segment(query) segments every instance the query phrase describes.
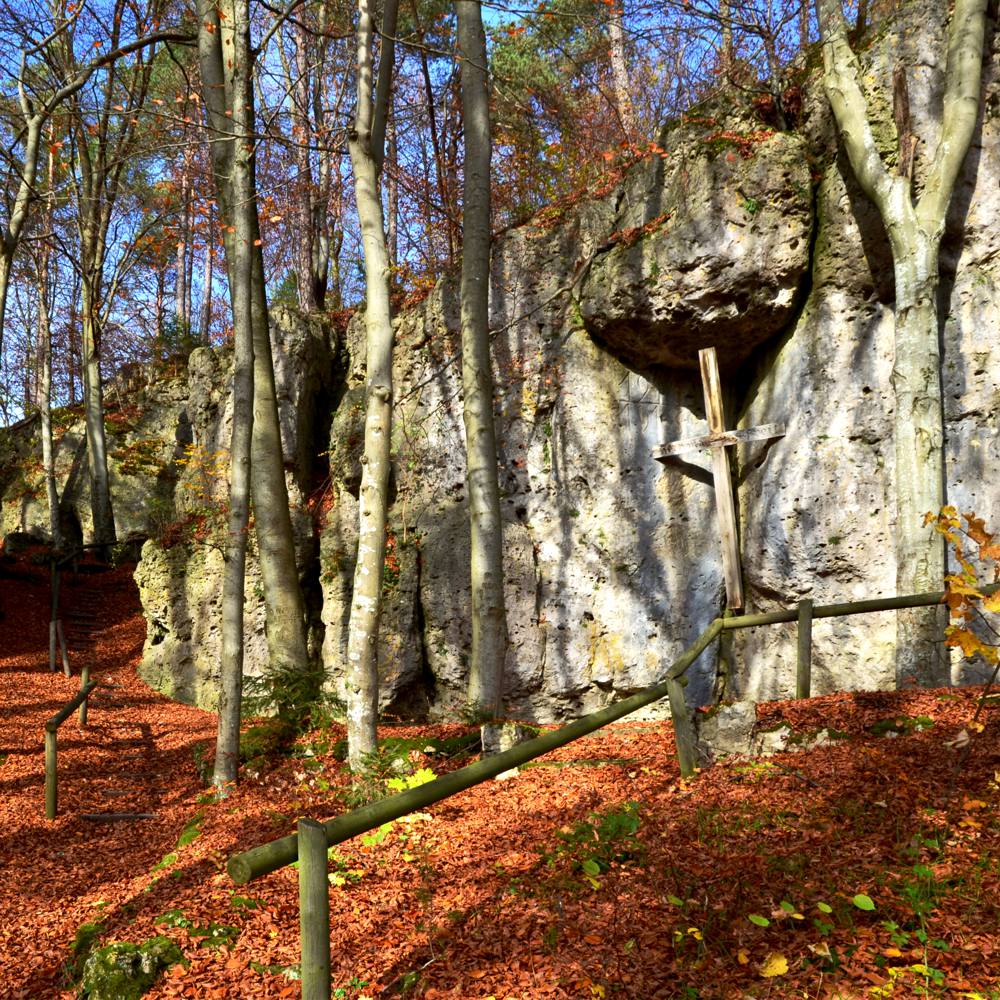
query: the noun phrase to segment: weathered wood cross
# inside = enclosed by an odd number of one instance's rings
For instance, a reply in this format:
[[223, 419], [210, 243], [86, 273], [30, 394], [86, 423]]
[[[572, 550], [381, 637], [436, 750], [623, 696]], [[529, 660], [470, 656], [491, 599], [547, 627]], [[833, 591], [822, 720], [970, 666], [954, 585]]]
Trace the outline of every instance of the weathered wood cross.
[[672, 456], [690, 451], [708, 448], [712, 451], [713, 474], [728, 607], [737, 610], [744, 607], [737, 522], [729, 457], [726, 448], [742, 442], [774, 439], [784, 435], [784, 426], [780, 424], [768, 424], [743, 430], [726, 431], [716, 350], [712, 347], [699, 351], [699, 357], [709, 431], [707, 436], [672, 442], [661, 447], [654, 452], [654, 458], [665, 463]]

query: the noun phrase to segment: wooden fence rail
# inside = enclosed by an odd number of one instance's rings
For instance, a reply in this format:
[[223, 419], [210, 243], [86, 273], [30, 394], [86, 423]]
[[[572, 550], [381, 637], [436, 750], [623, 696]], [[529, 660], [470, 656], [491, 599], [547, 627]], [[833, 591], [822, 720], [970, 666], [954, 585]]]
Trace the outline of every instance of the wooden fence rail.
[[52, 820], [56, 818], [58, 806], [57, 732], [61, 724], [79, 707], [79, 724], [84, 727], [87, 723], [87, 704], [90, 694], [98, 686], [98, 682], [89, 680], [89, 667], [84, 666], [81, 678], [81, 687], [78, 693], [47, 721], [44, 728], [45, 744], [45, 814], [47, 819]]
[[[945, 592], [938, 592], [814, 607], [811, 600], [800, 601], [795, 608], [777, 612], [715, 619], [669, 668], [662, 682], [553, 731], [413, 788], [322, 823], [307, 819], [300, 820], [296, 833], [232, 856], [226, 867], [232, 880], [240, 885], [299, 860], [302, 1000], [330, 1000], [330, 951], [327, 848], [452, 796], [591, 733], [667, 696], [669, 700], [681, 775], [691, 776], [697, 763], [696, 738], [690, 713], [684, 702], [685, 674], [706, 648], [726, 631], [797, 621], [798, 661], [796, 687], [798, 696], [809, 696], [813, 619], [943, 604]], [[981, 588], [986, 595], [999, 591], [1000, 585]]]

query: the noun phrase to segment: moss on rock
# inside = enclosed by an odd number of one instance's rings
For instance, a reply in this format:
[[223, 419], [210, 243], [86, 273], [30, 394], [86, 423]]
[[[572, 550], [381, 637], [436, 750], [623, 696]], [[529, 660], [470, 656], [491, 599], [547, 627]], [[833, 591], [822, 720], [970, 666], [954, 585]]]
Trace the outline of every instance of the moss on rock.
[[128, 942], [114, 942], [91, 952], [84, 965], [80, 986], [80, 997], [92, 1000], [136, 1000], [147, 992], [163, 971], [175, 964], [184, 962], [183, 954], [177, 945], [167, 937], [157, 936], [138, 945]]

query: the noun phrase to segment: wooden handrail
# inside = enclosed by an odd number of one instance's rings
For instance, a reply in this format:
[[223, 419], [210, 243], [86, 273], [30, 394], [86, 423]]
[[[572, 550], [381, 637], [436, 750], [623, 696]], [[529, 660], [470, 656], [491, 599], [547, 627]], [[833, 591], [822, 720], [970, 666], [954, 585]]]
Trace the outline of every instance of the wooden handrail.
[[89, 680], [89, 671], [85, 668], [81, 689], [65, 706], [45, 723], [45, 815], [48, 820], [56, 819], [58, 803], [57, 732], [61, 725], [78, 706], [81, 710], [81, 726], [86, 723], [85, 707], [90, 694], [98, 686], [98, 682]]
[[[944, 603], [947, 591], [883, 598], [879, 598], [853, 602], [814, 606], [812, 610], [812, 618], [844, 617], [849, 615], [938, 605]], [[797, 607], [775, 612], [739, 616], [723, 619], [723, 628], [729, 630], [796, 621], [799, 613]], [[979, 588], [980, 592], [988, 596], [1000, 590], [1000, 583]]]
[[[942, 604], [947, 594], [941, 592], [814, 607], [811, 600], [803, 599], [794, 609], [774, 613], [715, 619], [669, 668], [665, 681], [572, 723], [423, 784], [322, 823], [307, 818], [299, 821], [297, 834], [288, 835], [229, 858], [227, 870], [233, 881], [240, 885], [299, 860], [299, 881], [302, 993], [304, 1000], [327, 1000], [330, 995], [330, 956], [327, 851], [330, 847], [454, 795], [590, 733], [667, 695], [669, 699], [681, 774], [693, 774], [696, 750], [693, 726], [683, 696], [684, 675], [708, 645], [727, 630], [798, 621], [797, 694], [809, 696], [812, 619]], [[1000, 584], [980, 588], [985, 595], [999, 591]]]
[[98, 685], [98, 681], [88, 681], [73, 698], [45, 723], [45, 730], [54, 734], [73, 711], [80, 707]]
[[[427, 783], [324, 822], [329, 847], [452, 796], [599, 729], [665, 697], [669, 697], [681, 774], [689, 777], [697, 763], [694, 733], [681, 690], [687, 670], [723, 631], [797, 621], [925, 606], [943, 604], [945, 591], [811, 607], [811, 615], [798, 606], [784, 611], [715, 619], [668, 669], [665, 680], [625, 699], [497, 755], [473, 763]], [[243, 884], [294, 862], [298, 855], [297, 835], [292, 834], [232, 856], [226, 867], [235, 883]], [[979, 588], [986, 595], [1000, 591], [999, 584]]]
[[[721, 627], [716, 619], [673, 664], [665, 680], [636, 694], [496, 755], [485, 758], [419, 786], [402, 792], [330, 820], [324, 823], [328, 847], [379, 827], [385, 823], [426, 807], [474, 786], [593, 732], [671, 694], [671, 712], [686, 719], [690, 733], [683, 752], [694, 752], [693, 728], [681, 705], [675, 706], [674, 701], [681, 692], [679, 678], [721, 632]], [[229, 876], [239, 885], [295, 862], [298, 856], [298, 835], [293, 834], [230, 857], [227, 866]], [[696, 762], [693, 758], [684, 757], [681, 764], [682, 772], [692, 773]]]

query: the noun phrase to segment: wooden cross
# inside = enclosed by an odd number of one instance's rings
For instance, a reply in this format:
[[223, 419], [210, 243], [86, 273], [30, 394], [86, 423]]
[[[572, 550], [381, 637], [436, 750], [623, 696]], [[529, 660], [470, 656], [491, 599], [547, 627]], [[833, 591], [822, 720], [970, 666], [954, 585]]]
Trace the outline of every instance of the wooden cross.
[[654, 451], [654, 457], [665, 464], [669, 457], [689, 451], [710, 448], [712, 453], [713, 473], [728, 607], [737, 611], [744, 607], [738, 538], [738, 531], [729, 458], [726, 448], [742, 442], [773, 439], [784, 435], [784, 425], [770, 424], [744, 430], [726, 431], [717, 359], [715, 347], [700, 350], [699, 357], [709, 429], [707, 436], [672, 442]]

